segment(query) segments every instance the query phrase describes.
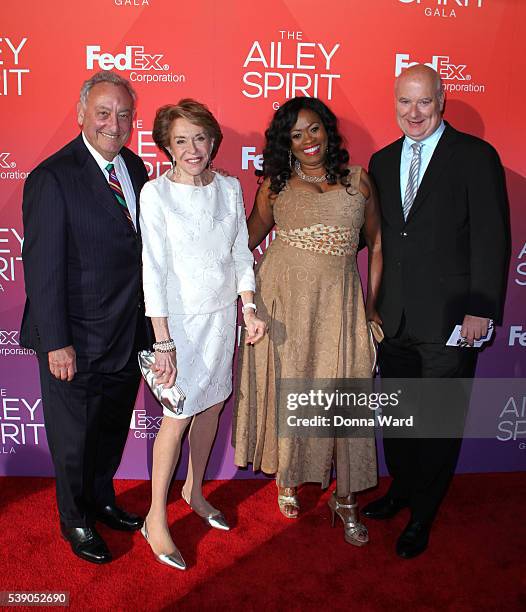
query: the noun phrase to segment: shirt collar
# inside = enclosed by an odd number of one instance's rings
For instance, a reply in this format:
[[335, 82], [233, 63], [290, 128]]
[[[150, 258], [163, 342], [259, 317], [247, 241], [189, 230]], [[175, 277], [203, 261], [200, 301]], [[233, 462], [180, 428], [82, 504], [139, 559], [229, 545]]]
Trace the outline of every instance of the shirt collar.
[[121, 158], [120, 153], [110, 162], [103, 157], [99, 152], [95, 150], [93, 146], [89, 143], [83, 131], [82, 133], [82, 137], [85, 145], [92, 156], [101, 170], [106, 170], [107, 163], [112, 163], [117, 166], [119, 166]]
[[404, 141], [404, 150], [409, 151], [412, 145], [418, 142], [421, 144], [426, 145], [427, 148], [432, 149], [436, 146], [445, 129], [445, 124], [443, 119], [440, 124], [436, 130], [429, 136], [425, 139], [421, 141], [416, 141], [410, 138], [406, 134]]

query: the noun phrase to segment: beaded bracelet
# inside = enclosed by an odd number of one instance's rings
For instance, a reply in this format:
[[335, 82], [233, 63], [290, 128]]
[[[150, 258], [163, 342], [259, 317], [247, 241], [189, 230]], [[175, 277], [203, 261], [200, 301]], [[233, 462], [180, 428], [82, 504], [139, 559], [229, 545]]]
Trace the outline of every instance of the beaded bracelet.
[[245, 314], [248, 309], [252, 309], [254, 311], [254, 315], [257, 311], [257, 309], [255, 304], [253, 303], [247, 303], [242, 306], [242, 313]]
[[171, 337], [170, 339], [157, 342], [156, 341], [153, 345], [154, 350], [162, 353], [167, 352], [171, 352], [176, 350], [175, 342]]
[[163, 353], [168, 353], [175, 352], [176, 350], [175, 344], [173, 347], [158, 348], [154, 349], [156, 351], [154, 352]]

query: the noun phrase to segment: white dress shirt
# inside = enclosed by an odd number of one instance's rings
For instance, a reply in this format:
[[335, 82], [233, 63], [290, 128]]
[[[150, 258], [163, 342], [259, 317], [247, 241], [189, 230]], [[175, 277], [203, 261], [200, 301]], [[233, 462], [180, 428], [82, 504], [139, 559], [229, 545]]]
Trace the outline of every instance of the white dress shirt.
[[[437, 129], [428, 137], [420, 142], [423, 146], [421, 150], [421, 157], [418, 180], [418, 186], [419, 186], [438, 143], [445, 129], [445, 123], [442, 121]], [[406, 135], [402, 147], [400, 170], [400, 191], [403, 201], [406, 190], [410, 166], [413, 153], [412, 145], [417, 142]]]
[[103, 173], [107, 182], [109, 182], [109, 174], [105, 167], [110, 163], [113, 163], [116, 174], [122, 188], [128, 209], [135, 227], [137, 230], [136, 207], [136, 198], [132, 183], [125, 163], [120, 153], [110, 162], [103, 157], [99, 152], [94, 149], [88, 141], [84, 133], [82, 132], [83, 141]]
[[255, 291], [255, 281], [253, 269], [253, 257], [248, 247], [248, 235], [245, 212], [240, 185], [237, 179], [216, 174], [210, 185], [198, 186], [176, 183], [167, 178], [170, 171], [145, 184], [140, 195], [141, 212], [140, 219], [143, 247], [143, 283], [147, 317], [167, 317], [171, 315], [192, 315], [212, 313], [231, 306], [242, 291]]

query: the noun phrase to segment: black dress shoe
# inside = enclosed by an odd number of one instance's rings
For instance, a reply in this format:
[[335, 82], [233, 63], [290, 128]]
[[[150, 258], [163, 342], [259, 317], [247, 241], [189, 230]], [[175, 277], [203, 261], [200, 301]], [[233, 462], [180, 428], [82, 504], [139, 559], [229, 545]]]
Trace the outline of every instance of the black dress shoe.
[[394, 499], [390, 495], [386, 495], [368, 504], [361, 510], [361, 514], [366, 517], [380, 520], [389, 519], [395, 516], [401, 509], [408, 507], [408, 503], [405, 501]]
[[144, 520], [143, 518], [135, 514], [127, 512], [115, 506], [109, 505], [98, 510], [96, 514], [96, 519], [113, 529], [123, 531], [134, 531], [138, 530], [142, 527]]
[[418, 521], [410, 520], [408, 524], [398, 539], [396, 546], [396, 551], [399, 556], [406, 559], [414, 558], [422, 553], [427, 549], [430, 530], [430, 525]]
[[62, 535], [70, 544], [74, 554], [84, 560], [94, 563], [101, 564], [106, 563], [112, 560], [111, 554], [102, 538], [94, 528], [86, 527], [66, 527], [61, 523], [60, 527]]

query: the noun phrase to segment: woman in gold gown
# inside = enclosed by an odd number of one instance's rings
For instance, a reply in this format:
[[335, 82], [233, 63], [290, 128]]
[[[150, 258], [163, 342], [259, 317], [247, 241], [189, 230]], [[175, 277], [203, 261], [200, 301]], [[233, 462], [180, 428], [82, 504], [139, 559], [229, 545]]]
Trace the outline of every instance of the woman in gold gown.
[[[264, 178], [257, 192], [255, 206], [248, 220], [249, 246], [253, 250], [276, 224], [276, 235], [257, 267], [255, 300], [258, 314], [267, 324], [268, 335], [254, 346], [241, 345], [233, 428], [236, 465], [252, 467], [277, 476], [279, 509], [288, 518], [296, 518], [300, 510], [296, 487], [306, 482], [318, 482], [328, 487], [333, 460], [336, 466], [337, 487], [328, 503], [334, 519], [336, 514], [343, 522], [346, 541], [359, 546], [368, 543], [367, 529], [359, 520], [355, 493], [377, 484], [375, 438], [278, 436], [278, 408], [276, 384], [285, 379], [340, 379], [371, 378], [374, 367], [374, 352], [367, 321], [381, 322], [375, 309], [382, 265], [379, 210], [373, 186], [366, 172], [357, 166], [348, 166], [349, 156], [342, 143], [335, 116], [325, 104], [316, 98], [298, 97], [290, 100], [277, 110], [266, 134], [263, 169], [260, 173]], [[369, 252], [367, 299], [364, 305], [356, 257], [361, 230]]]

